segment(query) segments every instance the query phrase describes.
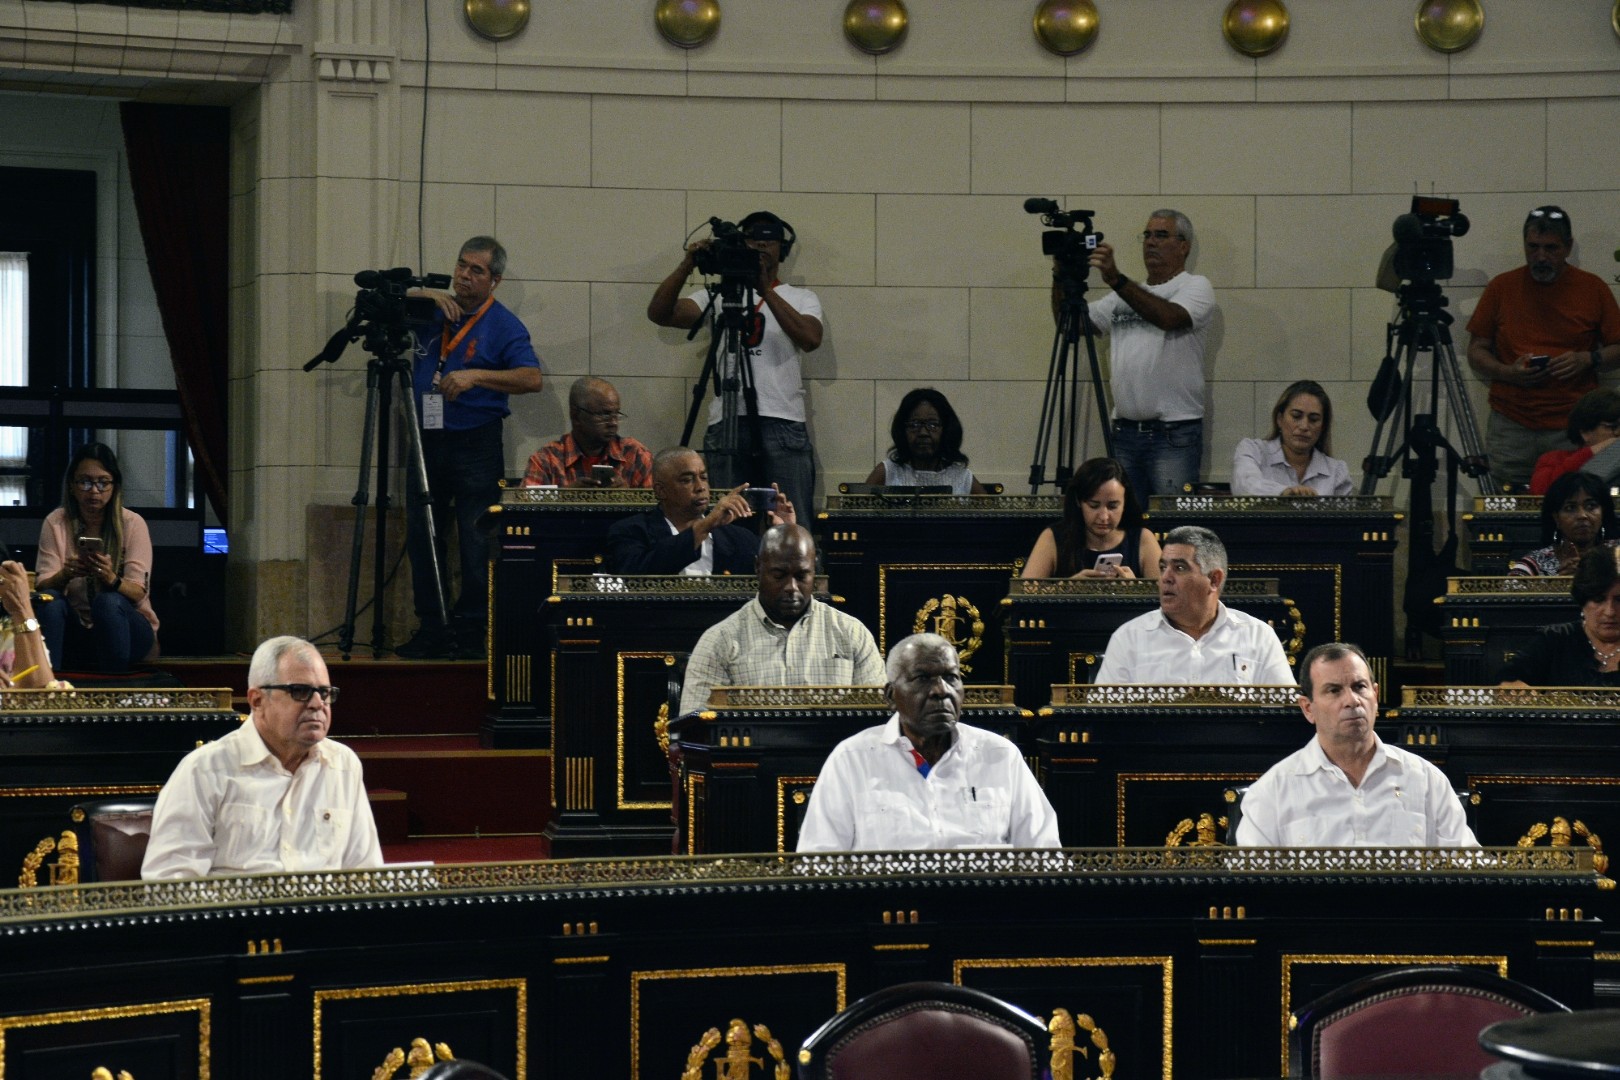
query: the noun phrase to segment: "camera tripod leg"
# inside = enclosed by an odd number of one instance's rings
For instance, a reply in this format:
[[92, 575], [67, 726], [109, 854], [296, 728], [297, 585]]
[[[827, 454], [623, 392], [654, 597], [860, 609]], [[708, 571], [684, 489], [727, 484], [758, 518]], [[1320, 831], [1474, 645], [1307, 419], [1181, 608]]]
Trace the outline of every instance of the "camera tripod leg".
[[[432, 497], [428, 481], [421, 435], [421, 428], [414, 401], [414, 389], [411, 371], [401, 363], [396, 369], [406, 422], [406, 515], [419, 514], [429, 560], [434, 593], [433, 600], [441, 625], [448, 633], [451, 629], [444, 575], [438, 553], [436, 530], [432, 510]], [[379, 626], [382, 618], [380, 607], [381, 589], [379, 584]]]
[[344, 620], [339, 629], [339, 650], [344, 661], [351, 658], [355, 635], [359, 579], [363, 556], [366, 512], [370, 502], [370, 468], [379, 412], [379, 395], [387, 390], [391, 384], [382, 381], [378, 361], [371, 360], [367, 369], [367, 395], [364, 413], [361, 454], [356, 492], [351, 501], [355, 511]]

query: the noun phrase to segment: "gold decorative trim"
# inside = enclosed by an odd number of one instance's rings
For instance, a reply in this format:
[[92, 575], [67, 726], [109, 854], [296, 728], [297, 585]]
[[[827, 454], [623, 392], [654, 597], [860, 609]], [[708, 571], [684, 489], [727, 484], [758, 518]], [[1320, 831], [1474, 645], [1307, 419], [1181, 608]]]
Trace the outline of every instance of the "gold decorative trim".
[[166, 715], [197, 712], [234, 712], [232, 690], [228, 688], [120, 689], [8, 689], [0, 700], [0, 713], [42, 714], [129, 713], [160, 713]]
[[826, 497], [826, 515], [836, 511], [851, 515], [867, 512], [886, 517], [894, 517], [898, 511], [916, 517], [936, 516], [1055, 517], [1061, 516], [1063, 509], [1062, 495], [900, 495], [828, 493]]
[[611, 962], [610, 955], [592, 955], [590, 956], [566, 957], [552, 957], [552, 964], [561, 966]]
[[[616, 746], [615, 770], [616, 784], [616, 807], [621, 810], [671, 810], [671, 800], [627, 800], [625, 796], [626, 783], [625, 750], [627, 738], [626, 693], [626, 659], [660, 659], [666, 666], [674, 660], [673, 656], [665, 651], [628, 651], [616, 653], [616, 710], [615, 714]], [[658, 739], [657, 716], [648, 721], [654, 740]], [[667, 756], [667, 735], [662, 746]]]
[[873, 944], [871, 948], [875, 951], [925, 951], [931, 948], [930, 943], [887, 943], [885, 944]]
[[1298, 715], [1297, 686], [1283, 686], [1227, 684], [1216, 685], [1071, 684], [1054, 686], [1052, 705], [1059, 706], [1107, 707], [1116, 706], [1179, 708], [1230, 707], [1251, 711], [1260, 707], [1277, 708]]
[[1308, 497], [1274, 496], [1190, 495], [1152, 495], [1149, 500], [1149, 510], [1171, 516], [1182, 514], [1212, 511], [1245, 515], [1270, 516], [1307, 514], [1320, 517], [1394, 513], [1394, 504], [1392, 496], [1318, 496]]
[[1534, 517], [1539, 516], [1542, 496], [1525, 494], [1520, 495], [1496, 494], [1494, 495], [1477, 495], [1473, 497], [1473, 508], [1475, 513], [1521, 513]]
[[[912, 630], [914, 635], [926, 632], [931, 618], [933, 623], [933, 633], [946, 639], [957, 651], [962, 673], [972, 673], [972, 667], [969, 661], [981, 649], [985, 625], [980, 610], [968, 597], [947, 593], [942, 597], [930, 597], [915, 614]], [[957, 627], [965, 623], [967, 628], [966, 635], [957, 633]]]
[[963, 973], [967, 970], [1080, 967], [1159, 967], [1161, 971], [1162, 1023], [1162, 1080], [1172, 1080], [1173, 958], [1169, 956], [1122, 956], [1118, 957], [1051, 957], [959, 959], [953, 962], [952, 982], [963, 986]]
[[[831, 708], [872, 709], [881, 711], [885, 717], [893, 710], [885, 698], [882, 686], [735, 686], [723, 685], [712, 688], [709, 703], [701, 717], [708, 722], [726, 710], [791, 709], [822, 711]], [[963, 708], [1003, 708], [1014, 705], [1015, 687], [1005, 684], [974, 684], [963, 687]]]
[[[590, 597], [599, 598], [653, 597], [728, 599], [746, 600], [756, 594], [759, 582], [752, 576], [716, 575], [619, 575], [570, 573], [557, 575], [552, 600]], [[815, 590], [818, 595], [826, 595], [825, 576], [819, 576]]]
[[1550, 687], [1522, 688], [1482, 686], [1476, 687], [1439, 687], [1407, 686], [1402, 689], [1401, 712], [1414, 709], [1433, 710], [1456, 710], [1473, 714], [1483, 709], [1548, 710], [1620, 710], [1620, 690], [1576, 687]]
[[[951, 571], [970, 571], [974, 572], [998, 570], [1005, 572], [1011, 580], [1017, 572], [1016, 563], [994, 562], [980, 563], [880, 563], [877, 570], [879, 603], [878, 638], [879, 651], [886, 654], [888, 650], [887, 631], [888, 577], [890, 572], [912, 571], [940, 572]], [[949, 498], [996, 498], [991, 497], [951, 496]]]
[[162, 785], [152, 784], [120, 784], [116, 785], [98, 785], [86, 787], [61, 786], [15, 787], [0, 788], [0, 797], [92, 796], [142, 795], [159, 793]]
[[1431, 964], [1441, 964], [1461, 966], [1493, 966], [1500, 977], [1508, 978], [1508, 963], [1506, 955], [1383, 954], [1285, 954], [1281, 958], [1281, 1075], [1287, 1076], [1289, 1067], [1288, 1036], [1293, 1016], [1292, 995], [1292, 979], [1294, 966], [1340, 964], [1379, 965], [1392, 967]]
[[[792, 785], [805, 784], [813, 785], [818, 778], [817, 776], [778, 776], [776, 788], [776, 851], [785, 853], [785, 827], [787, 788]], [[796, 797], [805, 794], [802, 792], [794, 792]]]
[[628, 512], [638, 509], [649, 509], [657, 504], [651, 488], [570, 488], [519, 487], [502, 489], [500, 506], [553, 507], [579, 508], [584, 507], [603, 507]]
[[[1331, 575], [1333, 586], [1333, 641], [1343, 641], [1343, 565], [1335, 563], [1316, 564], [1312, 563], [1245, 563], [1231, 565], [1230, 571], [1259, 571], [1283, 573], [1297, 573], [1302, 571], [1325, 572]], [[1301, 615], [1293, 601], [1289, 601], [1289, 613], [1294, 621], [1294, 639], [1284, 646], [1291, 660], [1297, 656], [1302, 646], [1306, 629]]]
[[314, 1076], [322, 1076], [322, 1015], [325, 1002], [332, 1001], [388, 998], [510, 989], [515, 992], [515, 1032], [516, 1070], [513, 1080], [526, 1080], [528, 1015], [527, 1010], [527, 980], [520, 978], [433, 983], [400, 984], [315, 991], [313, 1001], [313, 1038]]
[[1482, 596], [1498, 599], [1505, 597], [1553, 597], [1568, 600], [1572, 580], [1569, 576], [1553, 575], [1492, 575], [1488, 576], [1456, 576], [1447, 578], [1446, 595], [1448, 604], [1457, 602], [1451, 598]]
[[1251, 946], [1257, 944], [1257, 938], [1215, 938], [1209, 939], [1199, 938], [1198, 943], [1203, 946]]
[[1576, 940], [1569, 941], [1549, 940], [1542, 940], [1536, 939], [1533, 944], [1542, 947], [1567, 948], [1593, 948], [1596, 944], [1596, 940], [1586, 940], [1582, 941]]
[[763, 975], [830, 974], [836, 975], [836, 1001], [833, 1009], [834, 1013], [843, 1011], [846, 1005], [846, 990], [847, 976], [845, 965], [840, 963], [786, 965], [773, 967], [755, 966], [631, 971], [631, 1030], [630, 1034], [631, 1080], [640, 1080], [639, 1065], [641, 1018], [641, 995], [643, 983], [661, 980], [758, 976]]
[[1116, 775], [1116, 846], [1125, 849], [1127, 784], [1132, 782], [1207, 781], [1233, 782], [1252, 781], [1258, 779], [1261, 774], [1256, 772], [1242, 772], [1224, 773], [1120, 773]]
[[258, 985], [265, 984], [286, 983], [294, 981], [296, 975], [290, 974], [240, 977], [236, 980], [239, 985]]
[[0, 1076], [3, 1076], [6, 1059], [6, 1036], [10, 1031], [45, 1026], [193, 1012], [197, 1014], [199, 1042], [198, 1047], [198, 1080], [211, 1080], [211, 1001], [205, 997], [172, 1001], [92, 1008], [19, 1016], [0, 1017]]

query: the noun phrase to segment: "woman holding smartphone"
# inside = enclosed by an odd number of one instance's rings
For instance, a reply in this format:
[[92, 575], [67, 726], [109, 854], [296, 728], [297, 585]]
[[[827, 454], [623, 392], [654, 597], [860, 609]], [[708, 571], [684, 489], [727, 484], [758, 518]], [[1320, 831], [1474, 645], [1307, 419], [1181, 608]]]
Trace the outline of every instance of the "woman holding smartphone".
[[1065, 489], [1064, 519], [1041, 532], [1020, 575], [1025, 578], [1069, 577], [1082, 578], [1155, 578], [1159, 576], [1160, 543], [1143, 522], [1143, 513], [1131, 490], [1125, 468], [1113, 458], [1094, 458], [1081, 465]]
[[65, 648], [77, 663], [89, 660], [95, 670], [107, 673], [129, 672], [134, 663], [154, 659], [158, 652], [156, 633], [159, 624], [148, 597], [152, 550], [147, 524], [140, 516], [122, 506], [122, 476], [115, 453], [103, 443], [88, 443], [75, 453], [65, 475], [63, 505], [49, 514], [42, 525], [36, 571], [36, 591], [54, 597], [36, 608], [50, 654], [57, 665], [68, 666]]

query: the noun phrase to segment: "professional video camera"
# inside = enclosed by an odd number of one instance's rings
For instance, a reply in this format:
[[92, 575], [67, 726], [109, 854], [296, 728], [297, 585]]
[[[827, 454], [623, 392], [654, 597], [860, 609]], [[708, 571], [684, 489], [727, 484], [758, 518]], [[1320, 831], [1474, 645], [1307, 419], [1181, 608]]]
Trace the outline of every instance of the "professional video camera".
[[1057, 259], [1059, 269], [1083, 280], [1089, 273], [1089, 256], [1104, 235], [1093, 231], [1092, 222], [1093, 212], [1088, 210], [1063, 211], [1055, 200], [1035, 197], [1024, 200], [1025, 213], [1042, 215], [1042, 221], [1050, 230], [1042, 234], [1042, 252]]
[[695, 264], [699, 272], [706, 276], [740, 280], [745, 284], [757, 281], [761, 271], [761, 257], [759, 252], [749, 246], [741, 226], [712, 216], [709, 220], [712, 236], [709, 245], [697, 247], [693, 253]]
[[304, 366], [306, 372], [323, 363], [336, 362], [349, 343], [364, 338], [363, 348], [375, 356], [406, 351], [410, 346], [411, 327], [431, 325], [438, 305], [431, 297], [407, 295], [411, 288], [448, 289], [451, 285], [450, 275], [429, 274], [418, 277], [408, 266], [388, 270], [367, 270], [356, 273], [353, 280], [360, 287], [348, 322], [331, 337], [323, 351]]
[[1459, 212], [1459, 200], [1417, 195], [1413, 197], [1411, 211], [1396, 218], [1393, 224], [1393, 234], [1396, 244], [1392, 267], [1400, 280], [1429, 283], [1452, 277], [1454, 272], [1452, 238], [1465, 235], [1469, 228], [1469, 219]]

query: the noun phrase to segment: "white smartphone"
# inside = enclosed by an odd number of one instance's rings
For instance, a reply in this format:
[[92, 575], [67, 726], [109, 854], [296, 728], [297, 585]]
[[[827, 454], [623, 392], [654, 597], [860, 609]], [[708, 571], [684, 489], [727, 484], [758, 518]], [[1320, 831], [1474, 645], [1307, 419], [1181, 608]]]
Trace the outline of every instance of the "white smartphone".
[[1123, 560], [1123, 554], [1119, 552], [1110, 552], [1098, 555], [1094, 564], [1094, 569], [1101, 569], [1106, 566], [1121, 567]]

